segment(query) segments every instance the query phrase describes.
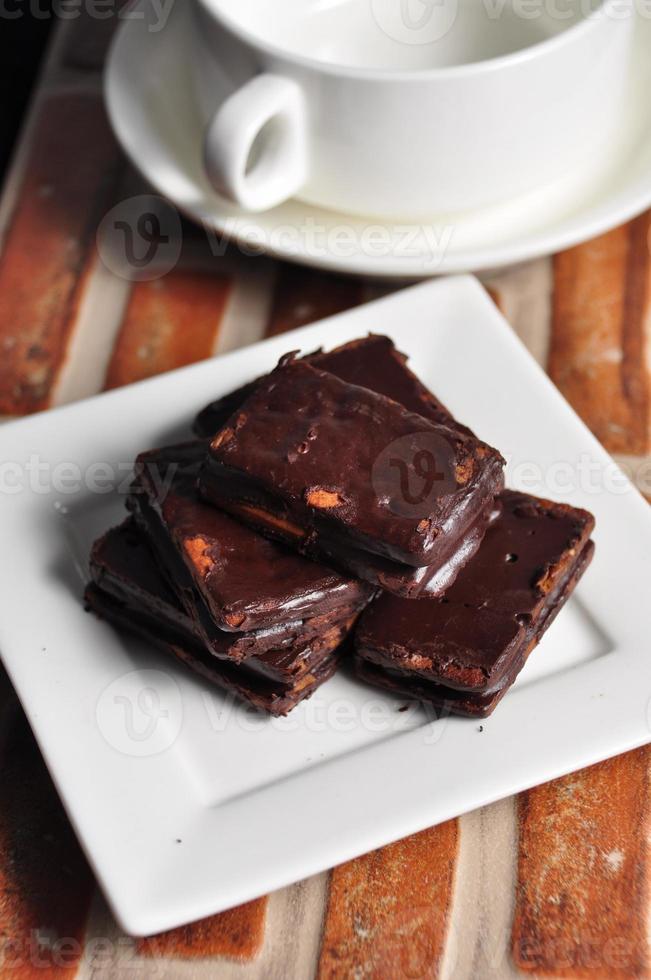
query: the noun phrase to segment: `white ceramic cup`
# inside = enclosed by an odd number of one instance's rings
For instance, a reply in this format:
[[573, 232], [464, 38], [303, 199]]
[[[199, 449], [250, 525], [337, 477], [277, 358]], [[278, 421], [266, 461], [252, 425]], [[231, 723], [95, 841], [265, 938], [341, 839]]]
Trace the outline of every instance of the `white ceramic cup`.
[[193, 70], [205, 123], [204, 158], [208, 177], [219, 193], [245, 210], [266, 210], [291, 197], [337, 211], [408, 221], [487, 206], [550, 184], [592, 161], [613, 139], [622, 109], [635, 15], [625, 0], [593, 0], [594, 10], [585, 9], [588, 0], [246, 0], [195, 0]]

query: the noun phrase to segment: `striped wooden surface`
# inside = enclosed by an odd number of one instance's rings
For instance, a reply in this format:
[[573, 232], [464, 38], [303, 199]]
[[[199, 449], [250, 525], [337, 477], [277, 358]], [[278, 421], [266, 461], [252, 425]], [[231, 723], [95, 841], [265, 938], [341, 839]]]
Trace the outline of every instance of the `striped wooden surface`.
[[[639, 750], [450, 822], [267, 897], [187, 927], [137, 942], [122, 934], [111, 918], [72, 834], [9, 683], [0, 676], [0, 976], [25, 978], [58, 976], [196, 978], [445, 978], [481, 980], [530, 976], [616, 978], [649, 977], [649, 749]], [[163, 277], [129, 282], [98, 254], [96, 231], [106, 210], [144, 192], [118, 152], [101, 108], [99, 71], [113, 24], [84, 17], [60, 28], [0, 202], [0, 413], [15, 416], [65, 402], [218, 353], [350, 307], [392, 287], [242, 256], [233, 247], [216, 257], [201, 233], [183, 226], [179, 260]], [[651, 318], [651, 214], [554, 258], [538, 260], [492, 277], [486, 284], [518, 334], [590, 426], [651, 499], [651, 416], [649, 339]]]

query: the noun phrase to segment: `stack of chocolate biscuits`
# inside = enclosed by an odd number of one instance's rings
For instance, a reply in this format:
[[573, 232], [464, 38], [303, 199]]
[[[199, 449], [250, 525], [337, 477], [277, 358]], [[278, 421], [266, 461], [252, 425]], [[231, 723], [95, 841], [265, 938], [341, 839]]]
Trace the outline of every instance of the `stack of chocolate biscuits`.
[[208, 406], [195, 419], [196, 440], [139, 455], [128, 505], [132, 516], [94, 544], [86, 601], [98, 614], [141, 633], [212, 681], [271, 714], [285, 714], [332, 674], [347, 651], [363, 681], [462, 715], [484, 716], [492, 712], [591, 560], [593, 518], [587, 512], [504, 489], [502, 456], [451, 415], [417, 378], [387, 337], [370, 336], [326, 353], [284, 357], [275, 370]]
[[208, 446], [202, 440], [143, 453], [136, 461], [135, 477], [127, 503], [133, 515], [94, 543], [90, 563], [92, 580], [86, 591], [87, 604], [100, 615], [140, 633], [214, 683], [273, 715], [285, 714], [335, 672], [342, 653], [342, 644], [372, 593], [371, 585], [310, 561], [256, 533], [205, 502], [199, 497], [195, 483]]

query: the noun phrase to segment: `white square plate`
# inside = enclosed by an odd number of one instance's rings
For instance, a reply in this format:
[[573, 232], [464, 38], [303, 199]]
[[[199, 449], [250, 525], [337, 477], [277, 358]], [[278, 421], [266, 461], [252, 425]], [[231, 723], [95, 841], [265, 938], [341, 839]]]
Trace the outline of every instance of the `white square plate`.
[[[0, 596], [0, 650], [74, 825], [121, 925], [132, 934], [152, 933], [210, 914], [307, 876], [420, 829], [651, 740], [649, 718], [651, 659], [648, 654], [651, 517], [647, 506], [536, 365], [474, 278], [459, 277], [419, 286], [253, 347], [3, 427], [0, 431]], [[342, 672], [283, 721], [264, 719], [214, 691], [155, 651], [86, 614], [80, 601], [91, 540], [121, 517], [131, 461], [141, 449], [185, 436], [193, 414], [209, 400], [273, 366], [285, 350], [334, 346], [371, 331], [390, 335], [428, 386], [464, 421], [508, 456], [510, 485], [587, 507], [597, 516], [597, 556], [578, 590], [492, 718], [482, 722], [451, 718], [434, 721], [424, 710], [364, 686]]]

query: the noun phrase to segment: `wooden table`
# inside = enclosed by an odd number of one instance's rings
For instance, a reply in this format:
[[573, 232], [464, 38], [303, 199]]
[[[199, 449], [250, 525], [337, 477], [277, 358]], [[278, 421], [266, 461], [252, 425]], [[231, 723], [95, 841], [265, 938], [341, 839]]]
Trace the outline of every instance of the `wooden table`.
[[[478, 980], [523, 976], [631, 978], [649, 975], [649, 749], [641, 749], [432, 829], [319, 876], [205, 921], [147, 940], [133, 941], [116, 927], [73, 836], [7, 679], [2, 684], [0, 844], [0, 976], [26, 978], [59, 976], [196, 978], [397, 978], [444, 977]], [[101, 105], [100, 70], [115, 17], [95, 22], [82, 17], [59, 26], [0, 204], [0, 413], [15, 417], [165, 371], [342, 310], [394, 287], [244, 256], [233, 248], [215, 258], [202, 231], [184, 226], [181, 259], [164, 277], [132, 283], [108, 270], [97, 255], [96, 232], [100, 219], [114, 204], [143, 191], [114, 142]], [[651, 496], [651, 360], [651, 213], [576, 249], [505, 271], [486, 282], [513, 327], [603, 443]]]

